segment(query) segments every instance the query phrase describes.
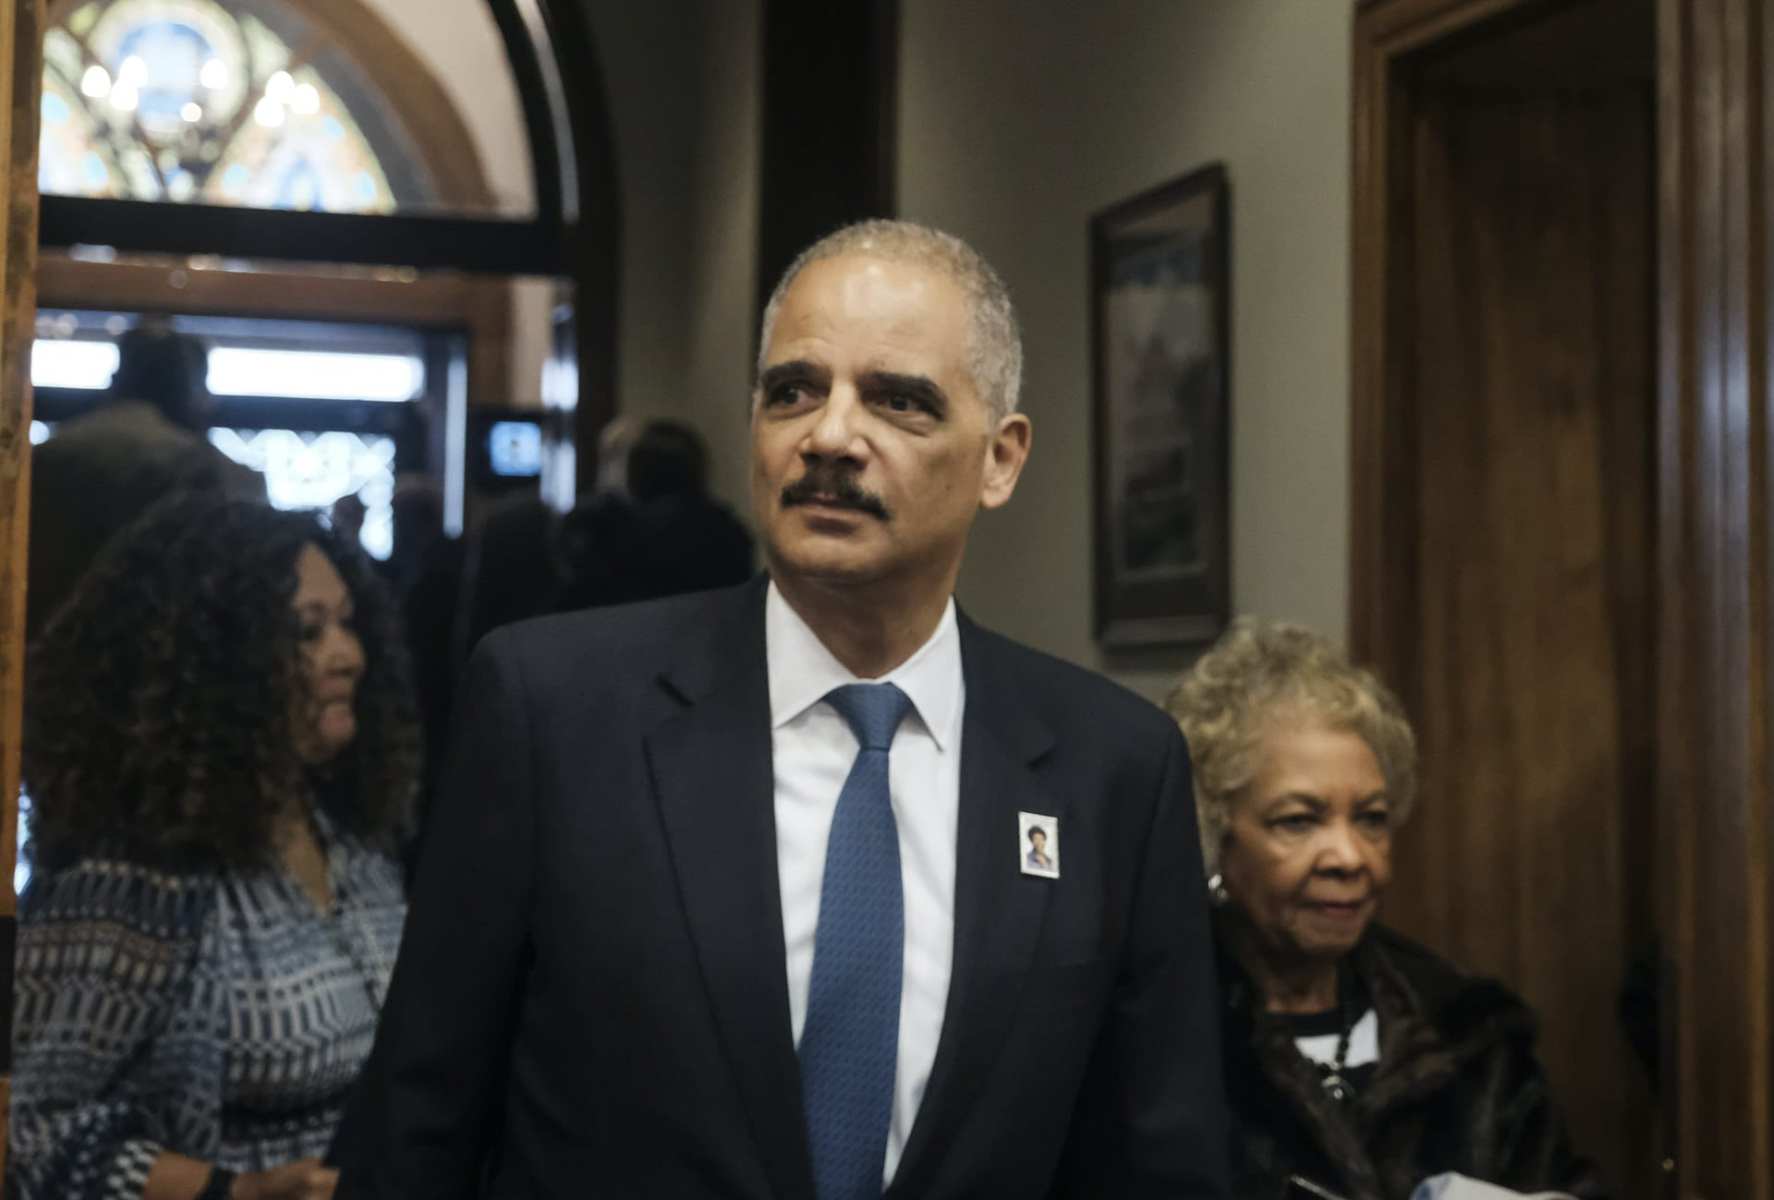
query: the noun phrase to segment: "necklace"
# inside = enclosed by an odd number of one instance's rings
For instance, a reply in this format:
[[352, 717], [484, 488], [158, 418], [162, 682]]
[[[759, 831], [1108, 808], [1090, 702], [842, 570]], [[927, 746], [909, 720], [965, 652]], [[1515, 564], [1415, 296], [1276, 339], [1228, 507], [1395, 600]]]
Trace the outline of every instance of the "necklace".
[[1338, 1007], [1339, 1033], [1333, 1063], [1329, 1065], [1319, 1064], [1321, 1075], [1321, 1085], [1332, 1100], [1340, 1104], [1348, 1101], [1356, 1095], [1356, 1088], [1346, 1075], [1354, 1024], [1349, 1018], [1347, 1007], [1348, 994], [1352, 989], [1346, 986], [1340, 973], [1338, 983]]
[[1329, 1067], [1320, 1064], [1320, 1070], [1323, 1074], [1321, 1084], [1327, 1094], [1336, 1102], [1343, 1103], [1353, 1098], [1356, 1090], [1353, 1084], [1343, 1073], [1346, 1068], [1350, 1031], [1346, 1029], [1339, 1037], [1335, 1063]]

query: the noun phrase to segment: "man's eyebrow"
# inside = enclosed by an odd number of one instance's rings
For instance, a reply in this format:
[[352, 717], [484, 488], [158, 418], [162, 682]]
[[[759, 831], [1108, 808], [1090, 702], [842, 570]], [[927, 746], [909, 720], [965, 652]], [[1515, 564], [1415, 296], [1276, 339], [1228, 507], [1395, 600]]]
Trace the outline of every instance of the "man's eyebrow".
[[760, 374], [757, 386], [760, 391], [767, 392], [784, 383], [800, 383], [824, 385], [829, 383], [829, 371], [807, 360], [793, 360], [769, 366]]
[[947, 394], [932, 380], [925, 376], [886, 371], [867, 371], [860, 376], [858, 382], [863, 390], [873, 392], [899, 392], [917, 397], [939, 414], [946, 413], [949, 406]]

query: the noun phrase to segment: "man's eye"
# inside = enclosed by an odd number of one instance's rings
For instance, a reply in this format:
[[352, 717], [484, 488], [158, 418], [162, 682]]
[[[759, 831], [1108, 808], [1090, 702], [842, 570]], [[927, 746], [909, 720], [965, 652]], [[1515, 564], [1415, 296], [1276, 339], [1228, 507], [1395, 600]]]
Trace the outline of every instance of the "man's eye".
[[928, 411], [928, 406], [919, 398], [911, 394], [903, 392], [889, 392], [882, 395], [881, 402], [888, 410], [897, 413], [911, 413]]
[[792, 407], [805, 401], [810, 394], [806, 385], [798, 382], [785, 382], [776, 385], [771, 389], [767, 397], [767, 402], [772, 406], [783, 406]]

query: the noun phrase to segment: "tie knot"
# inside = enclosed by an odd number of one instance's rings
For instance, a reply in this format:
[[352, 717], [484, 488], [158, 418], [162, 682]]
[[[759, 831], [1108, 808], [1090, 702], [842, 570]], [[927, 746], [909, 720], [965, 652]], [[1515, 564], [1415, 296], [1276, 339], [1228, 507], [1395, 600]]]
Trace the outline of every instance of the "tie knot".
[[911, 704], [909, 697], [894, 684], [855, 684], [842, 686], [831, 691], [825, 698], [847, 722], [864, 750], [889, 750], [898, 727]]

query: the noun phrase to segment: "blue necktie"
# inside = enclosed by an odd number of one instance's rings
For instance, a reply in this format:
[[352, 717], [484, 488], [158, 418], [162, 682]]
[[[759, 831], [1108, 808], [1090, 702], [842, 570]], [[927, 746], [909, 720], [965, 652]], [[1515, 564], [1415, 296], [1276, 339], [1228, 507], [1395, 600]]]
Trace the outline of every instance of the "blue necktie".
[[806, 1019], [799, 1048], [803, 1097], [818, 1200], [863, 1200], [881, 1195], [895, 1080], [904, 950], [903, 898], [898, 836], [889, 794], [889, 748], [911, 701], [893, 684], [857, 684], [837, 688], [825, 698], [851, 726], [861, 746], [838, 798], [827, 848]]

